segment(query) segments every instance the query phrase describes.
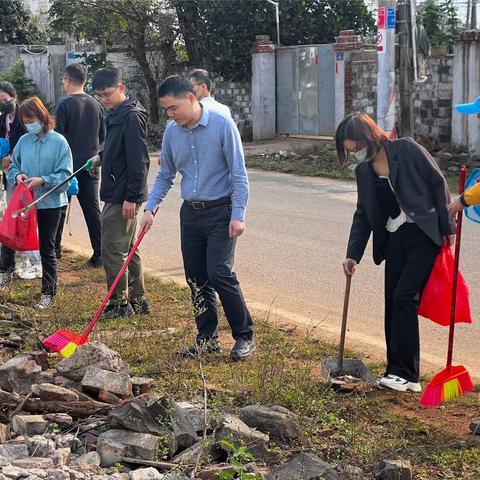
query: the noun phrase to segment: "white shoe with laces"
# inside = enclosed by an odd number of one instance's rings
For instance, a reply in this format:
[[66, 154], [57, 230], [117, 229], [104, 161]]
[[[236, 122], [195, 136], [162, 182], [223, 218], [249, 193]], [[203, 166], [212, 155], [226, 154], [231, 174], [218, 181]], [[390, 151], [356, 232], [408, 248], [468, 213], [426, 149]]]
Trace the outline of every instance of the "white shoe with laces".
[[409, 390], [418, 393], [422, 391], [421, 383], [410, 382], [402, 378], [392, 374], [388, 374], [377, 381], [377, 386], [380, 388], [388, 388], [394, 390], [403, 392]]
[[37, 278], [37, 270], [34, 265], [28, 264], [25, 266], [19, 267], [16, 271], [16, 273], [19, 278], [29, 280]]
[[40, 300], [36, 305], [36, 308], [42, 310], [50, 307], [54, 305], [54, 300], [53, 296], [49, 295], [42, 294]]

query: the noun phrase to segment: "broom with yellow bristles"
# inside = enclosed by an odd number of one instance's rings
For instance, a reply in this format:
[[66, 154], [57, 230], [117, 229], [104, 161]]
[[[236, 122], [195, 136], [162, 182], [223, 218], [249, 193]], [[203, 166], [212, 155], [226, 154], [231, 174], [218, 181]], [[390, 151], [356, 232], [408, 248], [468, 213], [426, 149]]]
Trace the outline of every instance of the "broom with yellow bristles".
[[[455, 246], [455, 255], [453, 275], [450, 321], [448, 345], [448, 351], [446, 368], [433, 377], [421, 398], [421, 403], [428, 407], [432, 407], [437, 406], [452, 399], [460, 396], [474, 389], [473, 383], [466, 368], [460, 365], [456, 366], [452, 365], [455, 324], [455, 316], [457, 293], [461, 236], [463, 211], [459, 211], [457, 219], [457, 224]], [[461, 166], [459, 193], [462, 194], [464, 190], [466, 174], [466, 166]]]

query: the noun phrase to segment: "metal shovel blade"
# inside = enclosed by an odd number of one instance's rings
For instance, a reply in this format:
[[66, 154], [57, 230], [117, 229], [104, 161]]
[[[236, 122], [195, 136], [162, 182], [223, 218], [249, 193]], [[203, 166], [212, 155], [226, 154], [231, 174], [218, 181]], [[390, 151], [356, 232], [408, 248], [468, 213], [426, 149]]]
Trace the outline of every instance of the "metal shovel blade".
[[376, 377], [373, 375], [363, 361], [358, 359], [343, 359], [343, 365], [341, 369], [339, 369], [338, 358], [328, 358], [328, 357], [321, 360], [321, 365], [322, 375], [325, 381], [329, 383], [335, 383], [339, 381], [346, 383], [370, 382], [374, 381]]

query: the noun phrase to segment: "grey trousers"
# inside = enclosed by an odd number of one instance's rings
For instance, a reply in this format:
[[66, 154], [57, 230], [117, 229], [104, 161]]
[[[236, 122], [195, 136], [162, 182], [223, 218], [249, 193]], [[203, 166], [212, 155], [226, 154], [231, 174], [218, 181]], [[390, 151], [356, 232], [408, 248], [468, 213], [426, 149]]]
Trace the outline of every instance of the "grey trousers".
[[[124, 219], [122, 215], [122, 204], [105, 203], [101, 215], [102, 230], [101, 247], [101, 253], [106, 274], [108, 290], [110, 288], [119, 272], [136, 240], [137, 214], [141, 204], [137, 204], [136, 214], [134, 219]], [[138, 249], [133, 257], [129, 266], [122, 277], [115, 290], [109, 302], [110, 305], [125, 304], [129, 300], [133, 300], [139, 298], [143, 298], [145, 293], [144, 286], [144, 278], [141, 259]]]

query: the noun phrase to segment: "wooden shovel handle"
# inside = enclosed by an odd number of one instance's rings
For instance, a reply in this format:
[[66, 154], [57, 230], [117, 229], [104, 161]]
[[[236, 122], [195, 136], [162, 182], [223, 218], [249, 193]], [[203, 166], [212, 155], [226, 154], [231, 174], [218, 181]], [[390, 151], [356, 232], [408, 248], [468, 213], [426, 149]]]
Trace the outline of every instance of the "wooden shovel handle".
[[343, 367], [343, 363], [345, 343], [347, 322], [348, 311], [351, 283], [352, 275], [348, 275], [346, 278], [346, 284], [344, 298], [343, 312], [342, 317], [341, 334], [339, 347], [338, 362], [338, 370], [341, 371]]

